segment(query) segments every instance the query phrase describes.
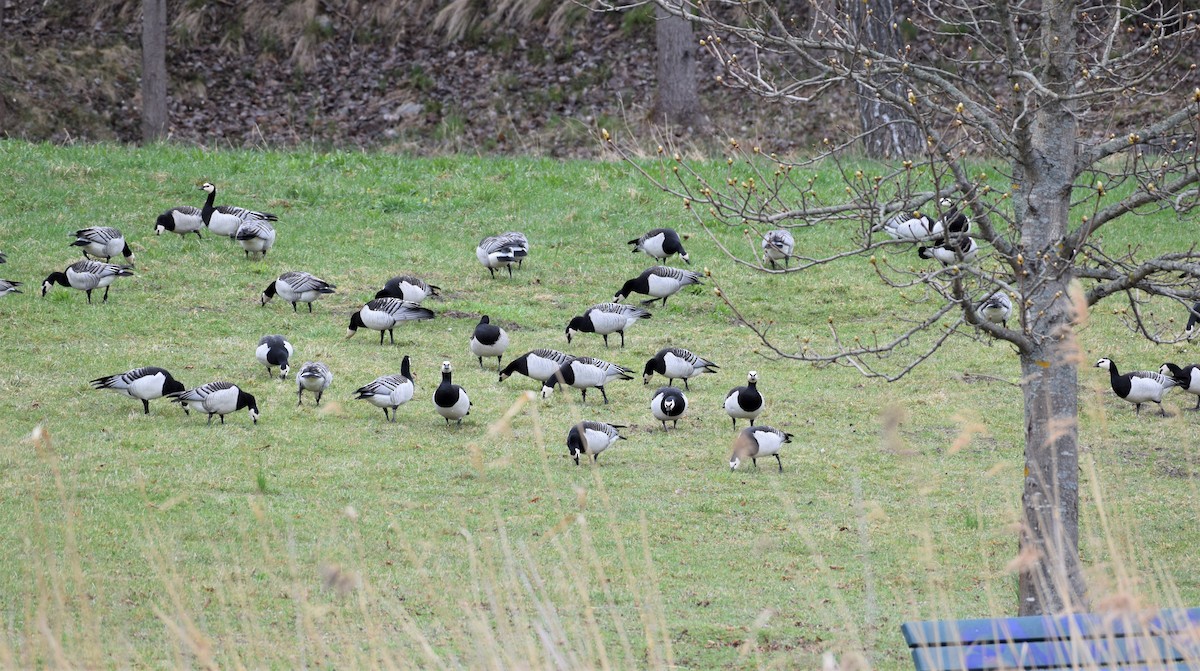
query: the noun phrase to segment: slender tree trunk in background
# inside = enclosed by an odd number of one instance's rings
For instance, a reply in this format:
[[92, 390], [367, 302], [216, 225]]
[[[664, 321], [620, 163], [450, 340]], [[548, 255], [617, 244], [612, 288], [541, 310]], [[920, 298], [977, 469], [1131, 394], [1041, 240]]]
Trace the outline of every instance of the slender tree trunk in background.
[[166, 54], [166, 39], [167, 21], [166, 0], [143, 0], [142, 63], [142, 132], [144, 142], [152, 142], [166, 137], [168, 122]]
[[701, 119], [696, 79], [696, 41], [691, 23], [687, 19], [673, 15], [661, 6], [656, 5], [657, 92], [657, 96], [652, 114], [656, 121], [683, 127], [696, 126]]
[[[918, 128], [900, 108], [884, 100], [860, 83], [857, 87], [859, 117], [865, 151], [871, 158], [890, 159], [924, 152], [924, 138]], [[860, 41], [869, 47], [886, 54], [895, 54], [900, 47], [900, 40], [892, 24], [897, 18], [893, 0], [857, 0], [850, 3], [853, 8], [855, 22], [859, 30]], [[903, 97], [906, 93], [899, 82], [890, 84], [876, 79], [871, 85], [876, 88], [884, 88]]]

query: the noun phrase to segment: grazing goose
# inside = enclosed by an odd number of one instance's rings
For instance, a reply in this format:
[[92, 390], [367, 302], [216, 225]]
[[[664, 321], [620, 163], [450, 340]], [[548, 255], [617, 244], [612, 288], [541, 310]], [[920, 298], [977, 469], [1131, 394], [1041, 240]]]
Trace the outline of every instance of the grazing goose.
[[461, 386], [452, 383], [451, 363], [445, 360], [442, 365], [442, 379], [432, 398], [436, 412], [446, 420], [447, 425], [453, 420], [457, 420], [457, 424], [461, 426], [462, 418], [469, 414], [471, 405], [467, 394]]
[[614, 303], [604, 303], [595, 305], [586, 310], [584, 314], [572, 318], [567, 326], [565, 331], [568, 344], [571, 343], [574, 333], [597, 333], [603, 335], [605, 346], [608, 347], [608, 335], [612, 333], [619, 333], [621, 337], [621, 347], [625, 346], [624, 330], [635, 323], [640, 319], [648, 319], [652, 316], [646, 309]]
[[479, 360], [481, 369], [483, 368], [482, 357], [496, 356], [498, 360], [498, 369], [502, 360], [502, 356], [509, 344], [509, 336], [503, 328], [490, 323], [490, 317], [484, 314], [474, 330], [469, 346], [470, 350]]
[[764, 256], [773, 268], [777, 268], [777, 261], [783, 260], [786, 269], [794, 249], [794, 238], [790, 231], [783, 229], [777, 229], [765, 234], [762, 241], [762, 247]]
[[92, 257], [103, 258], [107, 261], [118, 254], [123, 255], [130, 268], [134, 266], [134, 256], [120, 230], [113, 227], [101, 226], [76, 230], [74, 234], [76, 240], [69, 245], [81, 247], [84, 256], [89, 259]]
[[277, 221], [277, 216], [271, 213], [255, 211], [233, 206], [222, 205], [214, 207], [216, 188], [212, 183], [205, 183], [200, 188], [208, 193], [207, 199], [201, 211], [204, 224], [215, 234], [234, 238], [242, 224], [251, 221], [265, 221], [270, 222]]
[[613, 301], [618, 303], [633, 292], [649, 295], [651, 298], [642, 302], [643, 305], [648, 305], [661, 298], [664, 307], [668, 297], [672, 296], [686, 286], [694, 284], [702, 284], [700, 274], [695, 272], [661, 266], [655, 266], [646, 270], [637, 277], [627, 281], [615, 295]]
[[528, 352], [513, 360], [504, 369], [499, 372], [499, 383], [503, 381], [515, 373], [519, 373], [540, 382], [544, 382], [554, 376], [562, 365], [575, 358], [556, 350], [540, 348]]
[[748, 427], [739, 432], [734, 440], [733, 451], [729, 463], [731, 471], [736, 470], [742, 461], [746, 458], [750, 458], [757, 469], [756, 457], [761, 456], [776, 456], [779, 472], [783, 472], [779, 452], [783, 444], [791, 442], [793, 435], [768, 426]]
[[510, 279], [512, 275], [512, 264], [518, 264], [528, 253], [528, 242], [522, 234], [520, 238], [514, 237], [512, 233], [507, 233], [499, 235], [487, 237], [480, 241], [476, 250], [477, 258], [482, 265], [489, 270], [493, 279], [495, 278], [495, 270], [499, 268], [507, 268]]
[[594, 463], [598, 458], [599, 454], [611, 446], [618, 440], [626, 439], [618, 433], [618, 429], [627, 428], [623, 425], [614, 425], [602, 422], [587, 420], [572, 426], [567, 435], [567, 445], [569, 456], [573, 457], [576, 465], [578, 465], [580, 455], [592, 455]]
[[136, 368], [123, 373], [97, 378], [90, 381], [90, 385], [95, 389], [108, 389], [125, 394], [142, 402], [145, 414], [149, 414], [149, 400], [184, 391], [185, 387], [163, 368], [149, 366]]
[[281, 380], [285, 379], [290, 369], [289, 362], [290, 357], [293, 353], [293, 346], [280, 335], [268, 335], [261, 338], [255, 352], [257, 360], [268, 368], [268, 376], [272, 374], [272, 367], [279, 367]]
[[1197, 395], [1197, 405], [1189, 410], [1200, 410], [1200, 367], [1192, 364], [1182, 368], [1172, 363], [1164, 363], [1160, 368], [1159, 373], [1173, 379], [1181, 390], [1192, 394]]
[[629, 374], [630, 370], [621, 366], [591, 357], [577, 357], [563, 364], [555, 374], [543, 382], [542, 397], [547, 398], [553, 393], [554, 387], [560, 383], [581, 390], [582, 400], [586, 403], [586, 392], [588, 388], [597, 388], [601, 391], [604, 403], [608, 403], [605, 388], [607, 382], [614, 379], [627, 380], [634, 379]]
[[728, 392], [724, 404], [725, 411], [731, 418], [735, 429], [738, 418], [748, 419], [753, 428], [755, 419], [764, 409], [764, 400], [757, 388], [758, 375], [756, 371], [750, 371], [748, 375], [748, 382], [746, 386], [736, 387]]
[[1006, 327], [1006, 321], [1010, 317], [1012, 308], [1012, 302], [1008, 295], [1002, 290], [998, 290], [992, 294], [978, 305], [977, 310], [977, 314], [984, 319], [995, 324], [1000, 324]]
[[380, 345], [383, 345], [384, 330], [388, 333], [392, 344], [394, 344], [394, 335], [393, 330], [396, 324], [404, 321], [432, 319], [436, 317], [433, 312], [414, 303], [392, 298], [373, 299], [352, 315], [348, 330], [347, 339], [354, 336], [358, 328], [365, 327], [374, 330], [380, 331]]
[[389, 297], [419, 303], [429, 296], [438, 296], [441, 288], [435, 285], [431, 285], [416, 277], [407, 275], [393, 277], [388, 280], [380, 291], [376, 293], [375, 298], [382, 298]]
[[236, 231], [234, 237], [243, 248], [247, 259], [253, 251], [261, 254], [260, 258], [264, 258], [275, 242], [276, 234], [274, 227], [270, 222], [261, 220], [251, 220], [241, 224]]
[[970, 220], [948, 199], [943, 198], [940, 203], [944, 211], [941, 218], [935, 220], [920, 212], [899, 212], [882, 225], [883, 231], [894, 239], [912, 241], [925, 241], [952, 236], [964, 235], [970, 232]]
[[255, 397], [229, 382], [219, 381], [208, 383], [189, 390], [168, 394], [172, 402], [180, 403], [187, 412], [192, 409], [207, 413], [209, 426], [213, 415], [220, 416], [221, 424], [224, 424], [224, 415], [246, 408], [255, 425], [260, 414]]
[[654, 417], [662, 422], [663, 430], [667, 431], [666, 423], [669, 419], [673, 422], [673, 426], [677, 428], [678, 419], [682, 417], [686, 411], [688, 403], [687, 399], [683, 392], [674, 386], [666, 386], [656, 390], [650, 402], [650, 409]]
[[688, 389], [688, 378], [707, 372], [715, 373], [719, 367], [710, 361], [699, 357], [688, 350], [682, 348], [668, 347], [660, 350], [650, 359], [646, 363], [643, 375], [644, 384], [648, 385], [654, 373], [668, 377], [668, 385], [674, 385], [674, 379], [682, 379]]
[[336, 286], [307, 272], [299, 271], [290, 271], [282, 274], [265, 289], [260, 298], [263, 307], [276, 295], [293, 305], [294, 312], [298, 312], [297, 307], [298, 302], [308, 303], [308, 312], [312, 313], [312, 303], [325, 295], [335, 293]]
[[103, 297], [103, 302], [107, 301], [110, 286], [117, 277], [132, 276], [133, 274], [128, 267], [89, 260], [82, 260], [68, 266], [64, 272], [56, 272], [49, 275], [43, 282], [41, 294], [43, 298], [50, 288], [56, 284], [84, 291], [87, 296], [87, 302], [91, 304], [91, 291], [103, 287], [105, 291]]
[[155, 235], [161, 235], [163, 231], [171, 231], [183, 237], [192, 233], [196, 234], [198, 238], [202, 240], [201, 229], [205, 226], [202, 209], [191, 206], [179, 206], [171, 209], [159, 215], [156, 220]]
[[0, 297], [6, 296], [12, 293], [23, 293], [17, 287], [21, 286], [22, 282], [0, 279]]
[[978, 243], [970, 236], [961, 236], [952, 238], [948, 241], [943, 238], [938, 240], [936, 245], [928, 247], [920, 245], [917, 250], [919, 258], [924, 259], [934, 258], [944, 266], [949, 266], [961, 263], [970, 263], [974, 261], [978, 253], [979, 247]]
[[298, 406], [302, 404], [303, 391], [308, 390], [315, 393], [315, 405], [319, 405], [323, 392], [329, 387], [333, 380], [333, 375], [327, 365], [322, 362], [305, 362], [297, 375], [298, 399]]
[[[370, 383], [356, 390], [355, 400], [365, 400], [375, 406], [383, 409], [386, 421], [395, 422], [397, 407], [409, 401], [413, 397], [415, 389], [410, 367], [410, 357], [405, 355], [402, 361], [400, 374], [383, 376], [377, 378]], [[387, 415], [390, 407], [392, 411], [391, 418]]]
[[1177, 385], [1177, 381], [1173, 378], [1152, 371], [1136, 371], [1122, 375], [1118, 371], [1116, 364], [1107, 358], [1101, 358], [1094, 366], [1109, 370], [1111, 388], [1117, 396], [1126, 401], [1135, 404], [1136, 414], [1140, 416], [1140, 405], [1146, 402], [1153, 402], [1159, 405], [1161, 415], [1166, 416], [1165, 409], [1162, 408], [1161, 401], [1163, 395], [1168, 389]]
[[657, 260], [664, 260], [673, 255], [678, 254], [682, 260], [690, 265], [690, 259], [682, 244], [679, 236], [675, 230], [670, 228], [654, 228], [637, 239], [629, 240], [627, 244], [633, 245], [631, 252], [641, 251]]

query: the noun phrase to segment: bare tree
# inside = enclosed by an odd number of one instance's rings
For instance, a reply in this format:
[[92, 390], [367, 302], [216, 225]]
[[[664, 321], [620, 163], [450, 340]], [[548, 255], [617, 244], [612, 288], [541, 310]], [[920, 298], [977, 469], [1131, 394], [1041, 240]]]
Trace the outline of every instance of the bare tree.
[[142, 119], [143, 141], [150, 142], [165, 138], [167, 133], [168, 117], [167, 87], [166, 46], [167, 16], [166, 0], [143, 0], [142, 51]]
[[660, 6], [656, 6], [657, 94], [653, 115], [658, 121], [682, 127], [694, 126], [701, 117], [696, 71], [696, 56], [697, 46], [691, 22], [682, 16], [670, 12]]
[[[1197, 36], [1191, 14], [1156, 3], [1151, 16], [1128, 4], [1060, 1], [909, 1], [890, 22], [913, 35], [908, 45], [887, 45], [859, 30], [858, 17], [811, 2], [823, 29], [815, 31], [771, 3], [705, 0], [687, 8], [704, 30], [703, 48], [722, 62], [730, 96], [746, 92], [803, 106], [825, 94], [854, 89], [899, 112], [923, 137], [921, 152], [870, 168], [842, 166], [858, 137], [827, 139], [811, 161], [786, 161], [731, 139], [723, 175], [659, 146], [660, 169], [629, 163], [664, 190], [681, 198], [705, 230], [731, 225], [754, 232], [749, 250], [718, 245], [740, 263], [765, 272], [806, 272], [840, 262], [869, 260], [883, 286], [915, 296], [911, 316], [866, 332], [830, 321], [827, 336], [809, 334], [798, 351], [777, 343], [771, 326], [742, 313], [726, 291], [720, 294], [774, 356], [817, 365], [852, 365], [865, 375], [894, 381], [934, 355], [950, 338], [995, 339], [1011, 343], [1020, 360], [1025, 421], [1024, 529], [1020, 537], [1020, 614], [1082, 609], [1088, 602], [1078, 551], [1077, 368], [1080, 358], [1073, 327], [1091, 305], [1113, 296], [1128, 302], [1128, 326], [1153, 342], [1175, 342], [1184, 337], [1176, 323], [1154, 321], [1147, 308], [1153, 301], [1177, 302], [1180, 317], [1200, 295], [1200, 254], [1194, 245], [1155, 255], [1139, 248], [1107, 249], [1098, 233], [1111, 222], [1154, 214], [1184, 216], [1200, 201], [1200, 156], [1195, 141], [1200, 115], [1200, 92], [1184, 50]], [[788, 269], [764, 265], [758, 236], [777, 228], [788, 228], [797, 241]], [[805, 227], [836, 226], [847, 233], [845, 248], [821, 256], [803, 253]], [[817, 161], [841, 167], [845, 195], [833, 200], [814, 187]], [[997, 293], [1011, 298], [1012, 316], [980, 308]], [[612, 147], [631, 160], [640, 150], [604, 132]], [[678, 12], [676, 0], [659, 5]]]

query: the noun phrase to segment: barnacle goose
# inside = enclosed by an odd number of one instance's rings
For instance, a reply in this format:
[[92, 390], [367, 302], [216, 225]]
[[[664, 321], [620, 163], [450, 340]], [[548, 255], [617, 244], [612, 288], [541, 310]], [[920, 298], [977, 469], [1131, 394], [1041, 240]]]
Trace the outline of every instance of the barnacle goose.
[[134, 256], [120, 230], [113, 227], [99, 226], [76, 230], [74, 234], [76, 240], [69, 245], [81, 247], [84, 256], [89, 259], [92, 257], [103, 258], [107, 261], [118, 254], [123, 255], [129, 266], [134, 268]]
[[204, 226], [204, 221], [202, 209], [191, 206], [180, 206], [172, 208], [161, 214], [156, 218], [155, 235], [161, 235], [163, 231], [171, 231], [183, 237], [194, 232], [198, 238], [202, 240], [201, 230]]
[[736, 470], [742, 461], [746, 458], [750, 458], [754, 466], [757, 467], [756, 458], [760, 456], [776, 456], [779, 472], [783, 472], [779, 452], [783, 444], [791, 442], [793, 435], [769, 426], [752, 426], [744, 429], [738, 433], [734, 440], [733, 451], [729, 463], [731, 471]]
[[648, 305], [661, 298], [664, 307], [668, 297], [672, 296], [686, 286], [694, 284], [702, 284], [700, 274], [692, 271], [688, 271], [662, 266], [655, 266], [646, 270], [637, 277], [627, 281], [615, 295], [613, 301], [618, 303], [625, 298], [632, 292], [649, 295], [651, 298], [642, 302], [643, 305]]
[[688, 403], [687, 399], [683, 392], [674, 386], [666, 386], [656, 390], [650, 402], [650, 409], [654, 417], [662, 422], [663, 430], [667, 431], [666, 423], [669, 419], [673, 422], [673, 426], [677, 428], [678, 419], [682, 417], [686, 411]]
[[118, 374], [92, 379], [89, 384], [95, 389], [108, 389], [125, 394], [133, 398], [141, 400], [145, 414], [149, 414], [149, 400], [157, 399], [167, 395], [184, 391], [185, 387], [166, 370], [160, 367], [149, 366], [137, 368]]
[[1173, 378], [1152, 371], [1136, 371], [1124, 374], [1120, 374], [1115, 363], [1107, 358], [1101, 358], [1094, 366], [1109, 370], [1111, 388], [1117, 396], [1126, 401], [1135, 404], [1136, 414], [1140, 416], [1140, 405], [1146, 402], [1154, 402], [1159, 406], [1162, 416], [1166, 416], [1165, 409], [1162, 408], [1161, 401], [1163, 395], [1168, 389], [1177, 385], [1177, 381]]
[[621, 347], [625, 346], [624, 330], [635, 323], [640, 319], [648, 319], [652, 316], [646, 309], [615, 303], [604, 303], [591, 306], [581, 315], [572, 318], [567, 326], [565, 331], [568, 344], [572, 341], [574, 333], [597, 333], [603, 335], [605, 346], [608, 347], [608, 335], [612, 333], [619, 333], [621, 337]]
[[977, 307], [977, 314], [981, 317], [992, 323], [1006, 326], [1007, 319], [1011, 316], [1012, 304], [1011, 300], [1007, 294], [1002, 290], [998, 290], [982, 301]]
[[754, 426], [755, 419], [764, 409], [764, 400], [757, 388], [758, 375], [756, 371], [750, 371], [748, 375], [748, 385], [736, 387], [728, 392], [724, 404], [725, 412], [730, 416], [735, 429], [737, 418], [750, 419], [750, 425]]
[[389, 297], [401, 299], [415, 303], [419, 303], [429, 296], [438, 296], [441, 288], [427, 283], [421, 279], [407, 274], [390, 278], [381, 290], [375, 294], [375, 298], [382, 298]]
[[0, 297], [2, 297], [12, 293], [23, 293], [17, 287], [22, 286], [21, 282], [10, 280], [0, 279]]
[[319, 405], [323, 392], [329, 387], [333, 380], [333, 375], [327, 365], [322, 362], [305, 362], [297, 375], [298, 399], [298, 406], [302, 404], [302, 395], [305, 390], [315, 393], [315, 405]]
[[605, 385], [610, 379], [627, 380], [634, 379], [629, 374], [630, 370], [616, 364], [590, 357], [576, 357], [563, 364], [556, 373], [543, 382], [542, 397], [547, 398], [553, 393], [554, 387], [560, 383], [580, 390], [583, 402], [586, 402], [586, 392], [588, 388], [596, 388], [600, 390], [605, 404], [608, 404]]
[[443, 360], [442, 369], [442, 379], [432, 398], [436, 412], [446, 420], [447, 425], [453, 420], [457, 420], [458, 425], [462, 424], [462, 418], [470, 413], [470, 401], [466, 392], [461, 386], [452, 383], [451, 363]]
[[578, 466], [580, 455], [591, 455], [594, 462], [598, 459], [599, 454], [610, 447], [618, 440], [622, 440], [626, 438], [620, 435], [618, 429], [627, 428], [623, 425], [614, 425], [598, 421], [586, 420], [572, 426], [568, 433], [566, 442], [569, 454]]
[[354, 336], [358, 328], [365, 327], [374, 330], [380, 331], [380, 345], [383, 345], [384, 330], [388, 333], [392, 343], [394, 344], [394, 335], [393, 330], [396, 324], [410, 320], [424, 320], [436, 318], [434, 313], [430, 310], [413, 303], [393, 298], [373, 299], [352, 315], [346, 338], [348, 339]]
[[1192, 394], [1197, 395], [1197, 405], [1190, 410], [1200, 410], [1200, 367], [1193, 365], [1188, 365], [1182, 368], [1172, 363], [1163, 363], [1158, 373], [1172, 378], [1181, 390]]
[[502, 360], [502, 356], [509, 344], [509, 337], [505, 329], [490, 323], [489, 315], [483, 315], [474, 330], [469, 346], [471, 352], [478, 358], [482, 370], [482, 357], [496, 356], [498, 360], [498, 369]]
[[574, 357], [553, 349], [539, 348], [528, 352], [513, 360], [499, 372], [499, 383], [503, 381], [515, 373], [519, 373], [540, 382], [544, 382], [552, 377], [563, 364], [573, 359]]
[[978, 253], [979, 247], [978, 243], [970, 236], [959, 236], [948, 239], [944, 238], [937, 240], [935, 246], [919, 246], [917, 250], [920, 259], [935, 259], [945, 266], [949, 266], [961, 263], [970, 263], [974, 261]]
[[180, 403], [186, 412], [192, 409], [207, 413], [209, 426], [213, 415], [218, 415], [224, 425], [224, 415], [246, 408], [255, 425], [260, 413], [254, 396], [242, 390], [238, 386], [228, 382], [216, 381], [189, 390], [168, 394], [172, 402]]
[[[405, 355], [402, 360], [401, 371], [399, 375], [389, 375], [378, 377], [370, 383], [359, 388], [355, 392], [355, 400], [365, 400], [375, 406], [383, 409], [386, 421], [395, 422], [397, 407], [409, 401], [413, 397], [415, 389], [411, 372], [409, 355]], [[391, 416], [387, 415], [390, 407], [392, 411]]]
[[56, 284], [84, 291], [87, 296], [87, 302], [91, 304], [91, 291], [103, 287], [105, 290], [102, 302], [107, 302], [109, 287], [117, 277], [132, 276], [133, 274], [128, 267], [112, 264], [89, 260], [82, 260], [68, 266], [64, 272], [55, 272], [49, 275], [43, 282], [41, 294], [43, 298], [51, 287]]
[[1185, 327], [1185, 331], [1190, 339], [1194, 328], [1198, 322], [1200, 324], [1200, 302], [1196, 302], [1191, 308], [1189, 312], [1189, 318]]
[[924, 241], [964, 235], [970, 232], [970, 220], [948, 199], [944, 198], [939, 202], [944, 211], [941, 218], [933, 219], [920, 212], [900, 212], [885, 222], [882, 227], [883, 231], [894, 239], [913, 241]]
[[285, 380], [290, 369], [289, 362], [290, 357], [293, 353], [293, 347], [282, 335], [266, 335], [261, 338], [255, 352], [257, 360], [267, 367], [268, 375], [272, 375], [272, 368], [276, 367], [280, 368], [280, 379]]
[[669, 347], [660, 350], [650, 359], [645, 364], [643, 375], [644, 384], [648, 385], [655, 372], [668, 378], [668, 385], [674, 385], [674, 379], [682, 379], [688, 389], [688, 378], [707, 372], [715, 373], [719, 367], [712, 362], [697, 356], [690, 351], [682, 348]]
[[675, 230], [670, 228], [655, 228], [635, 239], [629, 240], [627, 244], [633, 245], [631, 252], [641, 251], [657, 260], [664, 260], [672, 255], [678, 254], [681, 259], [690, 265], [690, 259], [682, 244], [679, 236]]
[[215, 185], [206, 182], [200, 188], [208, 193], [206, 201], [201, 211], [204, 223], [212, 233], [232, 238], [236, 236], [239, 228], [242, 224], [251, 221], [277, 221], [277, 216], [271, 213], [256, 211], [228, 205], [214, 206], [216, 191]]
[[783, 260], [786, 269], [794, 249], [794, 238], [791, 232], [785, 229], [776, 229], [763, 235], [762, 246], [764, 256], [773, 268], [777, 268], [777, 261]]
[[299, 271], [290, 271], [282, 274], [268, 285], [261, 295], [261, 305], [264, 306], [276, 295], [293, 305], [294, 312], [297, 312], [297, 302], [307, 303], [309, 312], [312, 313], [312, 303], [325, 295], [335, 293], [336, 286], [307, 272]]
[[234, 237], [243, 248], [247, 259], [253, 251], [261, 254], [260, 258], [264, 258], [275, 242], [276, 234], [274, 227], [270, 222], [261, 220], [253, 220], [242, 223], [238, 228]]
[[486, 237], [478, 244], [476, 252], [478, 261], [488, 270], [494, 280], [496, 268], [507, 268], [509, 276], [512, 277], [512, 264], [518, 264], [528, 253], [528, 243], [523, 234], [505, 233], [500, 235]]

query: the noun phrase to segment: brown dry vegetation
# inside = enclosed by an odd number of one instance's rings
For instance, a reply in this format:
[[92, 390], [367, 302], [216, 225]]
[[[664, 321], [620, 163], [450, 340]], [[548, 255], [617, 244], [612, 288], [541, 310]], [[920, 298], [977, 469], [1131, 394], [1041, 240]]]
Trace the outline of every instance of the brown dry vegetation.
[[[457, 151], [572, 156], [596, 155], [595, 128], [629, 126], [649, 134], [647, 115], [654, 96], [654, 26], [650, 9], [597, 13], [576, 4], [502, 0], [335, 2], [263, 0], [244, 4], [169, 2], [170, 139], [209, 146], [362, 146], [425, 154]], [[68, 3], [23, 3], [8, 8], [2, 21], [7, 43], [0, 47], [0, 124], [8, 136], [59, 142], [104, 140], [135, 141], [139, 138], [140, 3], [133, 0], [107, 0], [84, 8]], [[696, 133], [695, 139], [731, 134], [759, 138], [759, 143], [776, 151], [804, 147], [851, 117], [850, 110], [785, 107], [724, 95], [715, 81], [717, 63], [701, 60], [701, 83], [711, 133]]]

